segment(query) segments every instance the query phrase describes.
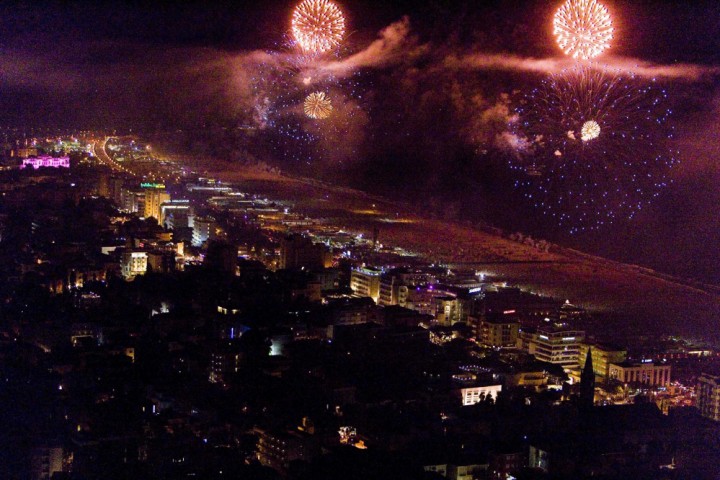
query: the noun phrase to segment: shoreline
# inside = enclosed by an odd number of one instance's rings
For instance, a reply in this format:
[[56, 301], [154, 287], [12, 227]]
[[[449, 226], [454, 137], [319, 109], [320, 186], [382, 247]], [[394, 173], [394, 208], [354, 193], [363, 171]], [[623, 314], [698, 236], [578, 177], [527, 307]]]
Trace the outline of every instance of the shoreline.
[[403, 205], [365, 192], [309, 179], [267, 172], [258, 172], [248, 167], [232, 170], [213, 171], [210, 176], [238, 185], [249, 192], [294, 202], [296, 210], [312, 218], [324, 217], [339, 227], [366, 233], [380, 227], [380, 241], [418, 253], [430, 261], [438, 261], [445, 265], [493, 265], [487, 272], [508, 280], [512, 284], [541, 294], [571, 301], [591, 311], [615, 314], [630, 321], [629, 328], [646, 326], [648, 330], [660, 329], [662, 333], [694, 336], [707, 335], [720, 340], [720, 286], [709, 285], [664, 274], [640, 266], [627, 264], [554, 245], [551, 251], [545, 252], [507, 238], [500, 233], [492, 233], [491, 227], [480, 229], [466, 224], [422, 217], [407, 211]]

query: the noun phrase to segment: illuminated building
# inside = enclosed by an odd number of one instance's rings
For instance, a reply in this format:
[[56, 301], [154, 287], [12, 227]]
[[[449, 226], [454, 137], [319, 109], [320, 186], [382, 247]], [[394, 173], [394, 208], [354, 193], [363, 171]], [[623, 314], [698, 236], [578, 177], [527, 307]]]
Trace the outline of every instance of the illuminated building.
[[[463, 406], [471, 406], [489, 398], [496, 400], [498, 395], [502, 390], [502, 385], [491, 385], [487, 386], [472, 386], [460, 389], [461, 402]], [[454, 379], [457, 376], [453, 376]]]
[[448, 466], [446, 462], [441, 464], [426, 465], [423, 467], [424, 471], [433, 473], [438, 475], [444, 478], [447, 478], [447, 472]]
[[379, 299], [380, 287], [380, 278], [382, 271], [378, 269], [368, 268], [363, 267], [354, 269], [351, 272], [350, 287], [355, 295], [363, 297], [370, 297], [377, 303]]
[[697, 394], [697, 401], [696, 405], [702, 416], [716, 421], [720, 421], [720, 375], [712, 375], [704, 372], [698, 379]]
[[518, 371], [506, 374], [506, 382], [507, 386], [514, 386], [531, 387], [538, 389], [548, 384], [548, 377], [542, 367], [538, 366], [536, 367], [529, 366], [527, 367], [523, 367]]
[[436, 322], [440, 325], [447, 326], [451, 326], [456, 323], [463, 321], [463, 303], [454, 295], [445, 295], [443, 296], [435, 297], [434, 300], [436, 307], [436, 316], [435, 314]]
[[128, 213], [144, 212], [145, 193], [138, 189], [123, 187], [120, 192], [120, 196], [119, 209]]
[[188, 218], [192, 211], [189, 201], [190, 200], [181, 199], [177, 200], [170, 200], [161, 204], [159, 222], [167, 228], [172, 230], [176, 228], [188, 227]]
[[162, 214], [161, 205], [170, 200], [170, 195], [164, 190], [148, 188], [144, 190], [144, 196], [145, 200], [144, 205], [144, 217], [147, 218], [153, 217], [160, 223], [162, 219]]
[[38, 151], [37, 147], [20, 147], [22, 148], [18, 148], [13, 152], [17, 157], [22, 158], [34, 157], [38, 155]]
[[409, 290], [406, 304], [406, 308], [414, 310], [422, 314], [431, 315], [433, 318], [437, 316], [437, 310], [438, 304], [435, 299], [438, 297], [444, 297], [448, 295], [448, 292], [437, 289], [432, 285], [428, 287], [417, 287]]
[[216, 223], [214, 217], [195, 217], [193, 223], [193, 227], [192, 245], [196, 247], [200, 247], [207, 241], [215, 237], [215, 231]]
[[281, 472], [287, 472], [291, 462], [296, 461], [309, 462], [320, 454], [320, 447], [316, 437], [299, 431], [293, 431], [273, 432], [256, 427], [253, 432], [258, 436], [257, 451], [257, 459], [263, 465], [272, 468]]
[[332, 262], [332, 257], [327, 246], [321, 243], [313, 243], [311, 239], [298, 234], [294, 234], [281, 239], [280, 246], [280, 256], [279, 269], [300, 269], [319, 270], [331, 266]]
[[189, 184], [185, 187], [189, 192], [208, 193], [212, 194], [213, 193], [230, 193], [234, 190], [230, 186], [216, 185], [209, 183], [205, 184]]
[[123, 277], [127, 280], [131, 280], [138, 275], [143, 275], [147, 272], [148, 256], [146, 252], [137, 252], [127, 251], [122, 253], [121, 262], [121, 269]]
[[408, 288], [399, 276], [392, 274], [386, 274], [381, 276], [379, 292], [378, 304], [387, 306], [396, 305], [403, 307], [406, 305], [408, 293]]
[[627, 350], [612, 345], [604, 344], [596, 344], [582, 343], [579, 347], [578, 359], [579, 358], [578, 368], [582, 367], [579, 361], [585, 359], [588, 351], [591, 351], [593, 369], [597, 378], [597, 382], [604, 383], [609, 379], [609, 371], [611, 363], [619, 364], [626, 360], [627, 354]]
[[208, 379], [210, 383], [224, 383], [227, 376], [238, 372], [244, 358], [244, 356], [239, 349], [230, 345], [223, 345], [211, 353], [210, 358], [209, 375]]
[[537, 360], [560, 365], [566, 368], [572, 368], [577, 366], [580, 346], [586, 336], [584, 331], [572, 329], [565, 324], [546, 324], [537, 328], [537, 332], [521, 332], [518, 342], [521, 346], [526, 346], [529, 353], [535, 356]]
[[649, 386], [667, 386], [670, 384], [671, 372], [671, 365], [659, 364], [652, 361], [634, 362], [625, 361], [621, 363], [611, 363], [609, 366], [609, 375], [610, 379], [625, 383], [632, 383], [641, 384]]
[[519, 323], [514, 316], [514, 311], [510, 310], [502, 315], [488, 315], [480, 318], [478, 324], [478, 335], [477, 340], [484, 345], [495, 348], [512, 347], [516, 345], [519, 332]]
[[32, 449], [30, 461], [31, 474], [30, 479], [48, 479], [54, 476], [55, 473], [60, 473], [64, 472], [65, 454], [63, 447], [53, 445], [49, 446], [36, 447]]
[[68, 156], [60, 157], [42, 156], [34, 158], [25, 158], [19, 168], [24, 169], [30, 166], [36, 170], [42, 167], [47, 168], [70, 168], [70, 160]]
[[559, 312], [559, 317], [560, 321], [566, 321], [570, 322], [584, 319], [587, 315], [586, 310], [580, 307], [571, 304], [569, 300], [566, 300], [564, 304], [560, 307]]

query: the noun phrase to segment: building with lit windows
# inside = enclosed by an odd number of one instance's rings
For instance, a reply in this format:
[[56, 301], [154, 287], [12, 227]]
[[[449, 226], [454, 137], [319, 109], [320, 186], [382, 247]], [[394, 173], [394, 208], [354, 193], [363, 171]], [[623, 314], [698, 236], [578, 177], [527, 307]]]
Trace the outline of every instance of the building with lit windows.
[[712, 375], [704, 372], [698, 379], [697, 394], [697, 400], [696, 405], [702, 416], [716, 421], [720, 421], [720, 375]]
[[626, 360], [627, 356], [627, 350], [610, 344], [598, 344], [582, 343], [579, 348], [578, 369], [581, 369], [589, 349], [591, 353], [593, 369], [598, 383], [606, 383], [609, 379], [610, 363], [620, 364]]
[[637, 362], [632, 362], [626, 361], [621, 363], [611, 363], [609, 366], [609, 376], [611, 380], [615, 380], [624, 383], [630, 383], [641, 384], [649, 386], [669, 386], [671, 378], [671, 365], [664, 364], [651, 361]]
[[24, 159], [19, 168], [24, 169], [30, 167], [36, 170], [42, 167], [47, 168], [70, 168], [70, 159], [68, 156], [58, 157], [53, 157], [45, 155], [38, 157]]
[[123, 211], [129, 213], [142, 212], [144, 213], [145, 209], [144, 205], [145, 199], [145, 193], [139, 189], [123, 187], [120, 192], [120, 197], [119, 208]]
[[478, 341], [484, 345], [495, 348], [514, 347], [517, 342], [519, 331], [519, 323], [514, 315], [491, 315], [483, 316], [476, 321], [478, 326], [477, 337]]
[[148, 256], [147, 252], [139, 252], [127, 251], [122, 253], [121, 262], [121, 269], [123, 277], [127, 280], [132, 280], [138, 275], [143, 275], [146, 273], [148, 264]]
[[435, 317], [437, 324], [444, 326], [451, 326], [456, 323], [461, 322], [467, 317], [463, 315], [463, 303], [455, 295], [447, 294], [448, 295], [439, 296], [434, 298], [435, 308]]
[[365, 297], [370, 297], [377, 303], [379, 299], [380, 289], [380, 280], [382, 272], [380, 269], [376, 269], [363, 267], [354, 269], [351, 272], [350, 287], [355, 295]]
[[164, 190], [149, 188], [144, 191], [145, 202], [144, 203], [144, 217], [147, 218], [153, 217], [161, 224], [162, 216], [162, 210], [161, 208], [162, 204], [170, 200], [170, 195]]
[[393, 274], [386, 274], [381, 277], [380, 283], [379, 298], [378, 304], [386, 306], [398, 305], [402, 307], [406, 306], [408, 295], [408, 287], [404, 282], [400, 276]]
[[200, 247], [207, 241], [215, 237], [216, 220], [212, 217], [194, 217], [193, 227], [192, 244], [195, 247]]
[[30, 462], [31, 473], [30, 478], [34, 480], [49, 479], [56, 473], [62, 473], [64, 470], [66, 454], [62, 446], [56, 445], [48, 445], [33, 448], [31, 453]]
[[563, 366], [563, 368], [570, 369], [577, 367], [579, 357], [580, 347], [585, 338], [585, 331], [572, 329], [566, 323], [547, 323], [533, 332], [521, 332], [517, 343], [521, 348], [525, 347], [529, 353], [535, 356], [537, 360]]
[[498, 395], [502, 390], [502, 385], [487, 385], [485, 386], [470, 386], [460, 389], [460, 394], [462, 405], [467, 406], [474, 405], [489, 398], [493, 400], [497, 400]]
[[14, 156], [21, 158], [36, 157], [38, 154], [38, 147], [31, 147], [25, 146], [27, 147], [21, 147], [14, 150], [13, 151]]
[[253, 432], [258, 436], [257, 449], [257, 459], [263, 465], [274, 469], [281, 472], [287, 472], [291, 462], [296, 461], [310, 462], [314, 458], [320, 455], [320, 445], [318, 440], [314, 435], [310, 435], [304, 432], [291, 430], [279, 432], [273, 432], [256, 427]]

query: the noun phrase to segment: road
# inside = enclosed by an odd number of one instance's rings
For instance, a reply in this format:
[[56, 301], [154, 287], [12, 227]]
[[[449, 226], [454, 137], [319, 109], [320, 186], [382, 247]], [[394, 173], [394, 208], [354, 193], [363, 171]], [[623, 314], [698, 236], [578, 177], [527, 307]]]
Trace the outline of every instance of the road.
[[109, 140], [115, 137], [105, 137], [102, 141], [98, 141], [93, 144], [93, 153], [97, 159], [99, 163], [109, 167], [114, 171], [116, 171], [129, 174], [134, 175], [134, 173], [117, 162], [114, 161], [107, 153], [106, 146]]

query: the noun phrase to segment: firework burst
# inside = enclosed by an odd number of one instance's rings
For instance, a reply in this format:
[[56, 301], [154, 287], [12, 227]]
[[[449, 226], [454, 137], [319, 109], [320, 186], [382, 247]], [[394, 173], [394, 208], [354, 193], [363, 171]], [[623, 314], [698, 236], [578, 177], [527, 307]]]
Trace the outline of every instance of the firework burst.
[[595, 0], [567, 0], [556, 12], [553, 22], [553, 30], [558, 44], [565, 54], [577, 59], [588, 59], [595, 58], [608, 48], [613, 37], [614, 30], [611, 17], [606, 7]]
[[304, 103], [304, 109], [305, 113], [309, 118], [316, 119], [325, 119], [329, 117], [333, 109], [331, 99], [323, 92], [314, 92], [307, 96]]
[[[357, 151], [360, 145], [355, 139], [363, 137], [360, 126], [367, 123], [364, 98], [370, 82], [359, 71], [348, 77], [339, 78], [322, 70], [322, 60], [317, 57], [301, 64], [297, 63], [295, 53], [279, 50], [268, 52], [252, 67], [250, 81], [255, 106], [252, 112], [255, 139], [253, 153], [259, 157], [271, 158], [286, 165], [314, 167], [319, 164], [349, 161], [357, 157]], [[332, 112], [325, 120], [317, 121], [306, 114], [305, 103], [311, 92], [323, 93], [326, 102], [330, 102]]]
[[673, 130], [668, 121], [671, 111], [663, 106], [667, 98], [666, 92], [653, 82], [645, 87], [632, 76], [626, 76], [589, 67], [577, 67], [549, 77], [520, 103], [513, 127], [518, 138], [526, 139], [529, 147], [512, 161], [511, 167], [520, 174], [516, 185], [533, 204], [573, 233], [597, 229], [620, 218], [632, 218], [667, 186], [669, 169], [676, 163], [677, 152], [671, 149]]
[[343, 14], [337, 5], [329, 0], [305, 0], [294, 9], [291, 26], [293, 37], [303, 52], [314, 54], [323, 53], [339, 46], [345, 34], [345, 20]]
[[590, 120], [585, 122], [582, 126], [581, 131], [581, 137], [582, 141], [587, 142], [595, 139], [599, 137], [601, 132], [601, 128], [599, 124], [594, 120]]

